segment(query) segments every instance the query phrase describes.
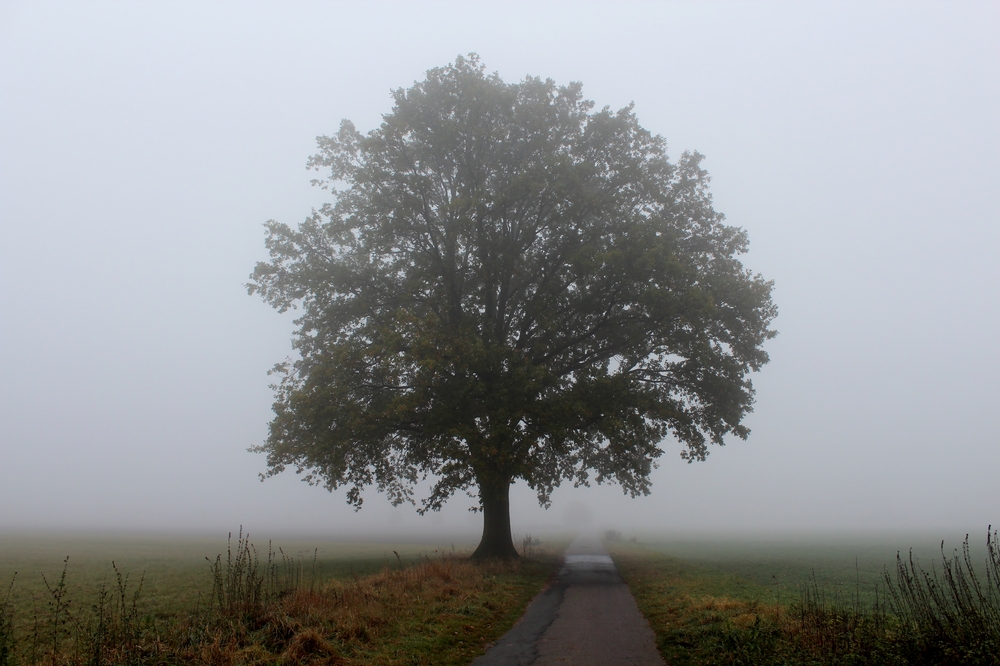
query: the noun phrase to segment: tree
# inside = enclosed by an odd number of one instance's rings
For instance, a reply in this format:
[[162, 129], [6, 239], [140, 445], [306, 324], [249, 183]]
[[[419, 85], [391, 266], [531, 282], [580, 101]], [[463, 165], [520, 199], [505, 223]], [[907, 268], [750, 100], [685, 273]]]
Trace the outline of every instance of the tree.
[[251, 450], [267, 453], [267, 477], [293, 466], [309, 483], [348, 488], [347, 501], [360, 509], [364, 487], [375, 486], [394, 503], [415, 502], [415, 484], [429, 478], [432, 486], [419, 511], [436, 510], [458, 490], [477, 498], [485, 527], [475, 557], [513, 557], [508, 498], [512, 482], [524, 480], [544, 506], [559, 483], [617, 482], [630, 495], [649, 494], [649, 477], [664, 438], [671, 434], [684, 445], [683, 458], [703, 461], [709, 441], [722, 445], [725, 434], [748, 437], [742, 419], [751, 409], [754, 392], [749, 376], [769, 360], [762, 343], [773, 336], [772, 283], [746, 270], [737, 257], [747, 250], [748, 238], [713, 209], [701, 155], [685, 152], [675, 164], [667, 160], [664, 140], [640, 127], [632, 109], [594, 111], [577, 82], [564, 87], [535, 77], [507, 84], [472, 55], [428, 72], [426, 79], [393, 93], [394, 105], [379, 127], [363, 135], [346, 119], [335, 136], [318, 138], [319, 151], [307, 164], [329, 175], [313, 183], [330, 189], [334, 199], [294, 229], [272, 220], [265, 225], [270, 261], [257, 264], [247, 288], [280, 311], [301, 307], [293, 344], [299, 359], [278, 365], [274, 416], [266, 443]]

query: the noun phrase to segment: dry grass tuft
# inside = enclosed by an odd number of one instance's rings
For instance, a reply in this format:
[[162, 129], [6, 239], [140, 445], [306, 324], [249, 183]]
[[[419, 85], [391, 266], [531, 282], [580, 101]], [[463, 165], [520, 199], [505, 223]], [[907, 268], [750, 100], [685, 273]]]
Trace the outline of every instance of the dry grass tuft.
[[344, 660], [338, 656], [335, 648], [328, 642], [324, 636], [314, 629], [305, 629], [294, 636], [280, 657], [283, 664], [311, 664], [336, 665], [345, 664]]
[[369, 643], [376, 640], [389, 627], [393, 627], [416, 613], [415, 608], [437, 608], [464, 604], [477, 599], [485, 610], [496, 610], [496, 605], [487, 598], [484, 602], [478, 598], [492, 594], [495, 583], [493, 579], [497, 574], [516, 574], [519, 570], [518, 563], [476, 563], [456, 558], [426, 561], [405, 569], [387, 569], [368, 577], [346, 582], [334, 581], [318, 592], [297, 592], [285, 599], [281, 606], [283, 612], [303, 623], [322, 622], [342, 644]]

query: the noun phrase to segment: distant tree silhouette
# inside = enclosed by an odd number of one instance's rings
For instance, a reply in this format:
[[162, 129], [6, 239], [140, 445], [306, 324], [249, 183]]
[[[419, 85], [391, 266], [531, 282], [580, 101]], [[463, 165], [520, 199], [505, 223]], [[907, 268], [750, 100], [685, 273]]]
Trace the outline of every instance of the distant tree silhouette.
[[686, 445], [684, 457], [704, 460], [708, 442], [722, 443], [725, 434], [749, 435], [741, 420], [751, 409], [754, 392], [748, 375], [769, 360], [761, 345], [773, 335], [772, 283], [747, 271], [736, 257], [747, 250], [747, 236], [713, 209], [701, 155], [684, 153], [675, 164], [667, 160], [664, 141], [639, 126], [632, 109], [594, 111], [576, 83], [561, 87], [535, 77], [507, 84], [472, 56], [427, 72], [426, 79], [394, 93], [395, 106], [377, 129], [362, 135], [346, 120], [335, 137], [322, 137], [309, 165], [329, 173], [321, 182], [335, 197], [295, 229], [270, 220], [265, 238], [271, 261], [257, 264], [247, 287], [280, 311], [301, 307], [294, 343], [299, 359], [280, 365], [270, 435], [256, 450], [267, 454], [267, 477], [293, 466], [308, 481], [332, 489], [348, 485], [348, 501], [360, 508], [363, 488], [374, 485], [395, 503], [415, 501], [415, 484], [426, 478], [433, 483], [419, 510], [437, 510], [458, 489], [471, 493], [485, 518], [477, 557], [517, 557], [510, 532], [509, 489], [518, 478], [528, 483], [544, 506], [560, 482], [616, 481], [631, 496], [649, 493], [649, 475], [664, 438], [672, 435]]

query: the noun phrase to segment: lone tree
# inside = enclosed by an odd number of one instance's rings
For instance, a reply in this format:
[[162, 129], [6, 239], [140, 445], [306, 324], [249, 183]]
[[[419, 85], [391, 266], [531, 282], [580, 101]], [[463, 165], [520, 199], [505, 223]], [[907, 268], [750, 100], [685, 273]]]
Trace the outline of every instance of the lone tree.
[[247, 287], [280, 311], [301, 307], [293, 343], [299, 359], [279, 365], [273, 419], [266, 442], [250, 450], [267, 453], [267, 477], [293, 466], [310, 484], [348, 488], [348, 502], [360, 508], [363, 488], [374, 485], [394, 503], [414, 502], [414, 485], [428, 478], [433, 484], [419, 511], [436, 510], [458, 489], [477, 499], [484, 518], [483, 538], [473, 557], [517, 557], [510, 533], [509, 489], [518, 478], [528, 483], [544, 506], [560, 482], [616, 481], [630, 495], [648, 494], [650, 472], [668, 434], [682, 442], [687, 460], [704, 460], [709, 440], [720, 445], [728, 432], [745, 439], [750, 431], [740, 422], [751, 409], [754, 392], [749, 376], [769, 360], [762, 343], [773, 336], [772, 283], [746, 270], [737, 257], [747, 250], [747, 235], [714, 210], [699, 153], [684, 153], [675, 164], [667, 160], [664, 140], [639, 126], [632, 108], [594, 111], [577, 82], [564, 87], [533, 77], [507, 84], [472, 55], [428, 72], [425, 80], [393, 93], [394, 105], [379, 127], [363, 135], [346, 119], [335, 136], [322, 138], [308, 165], [329, 175], [316, 183], [332, 190], [334, 200], [294, 228], [271, 220], [265, 225], [270, 261], [258, 263]]

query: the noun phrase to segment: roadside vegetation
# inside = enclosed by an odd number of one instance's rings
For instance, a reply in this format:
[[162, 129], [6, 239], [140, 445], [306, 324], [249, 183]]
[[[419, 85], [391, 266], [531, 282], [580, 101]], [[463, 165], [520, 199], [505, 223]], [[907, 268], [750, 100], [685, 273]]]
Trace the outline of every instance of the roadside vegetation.
[[676, 558], [638, 544], [614, 541], [608, 544], [618, 568], [656, 634], [660, 651], [671, 666], [722, 664], [744, 665], [895, 664], [1000, 664], [1000, 548], [995, 531], [987, 535], [985, 557], [974, 557], [967, 537], [960, 552], [947, 553], [942, 542], [939, 559], [926, 568], [911, 554], [899, 554], [894, 567], [885, 568], [870, 588], [862, 589], [859, 571], [854, 592], [846, 597], [839, 587], [832, 589], [814, 574], [792, 595], [723, 569]]
[[[530, 600], [540, 591], [558, 564], [561, 547], [551, 551], [529, 536], [519, 542], [528, 556], [516, 561], [474, 562], [454, 549], [407, 557], [389, 549], [383, 557], [357, 558], [339, 562], [284, 554], [271, 548], [259, 551], [244, 535], [232, 536], [227, 551], [200, 565], [195, 576], [176, 576], [177, 589], [155, 583], [154, 577], [112, 563], [94, 585], [77, 585], [67, 557], [58, 573], [9, 574], [0, 590], [0, 666], [47, 664], [55, 665], [146, 664], [467, 664], [512, 626]], [[79, 572], [84, 580], [98, 579], [93, 563]], [[194, 580], [201, 588], [193, 598], [184, 581]], [[148, 593], [156, 588], [166, 600]]]

